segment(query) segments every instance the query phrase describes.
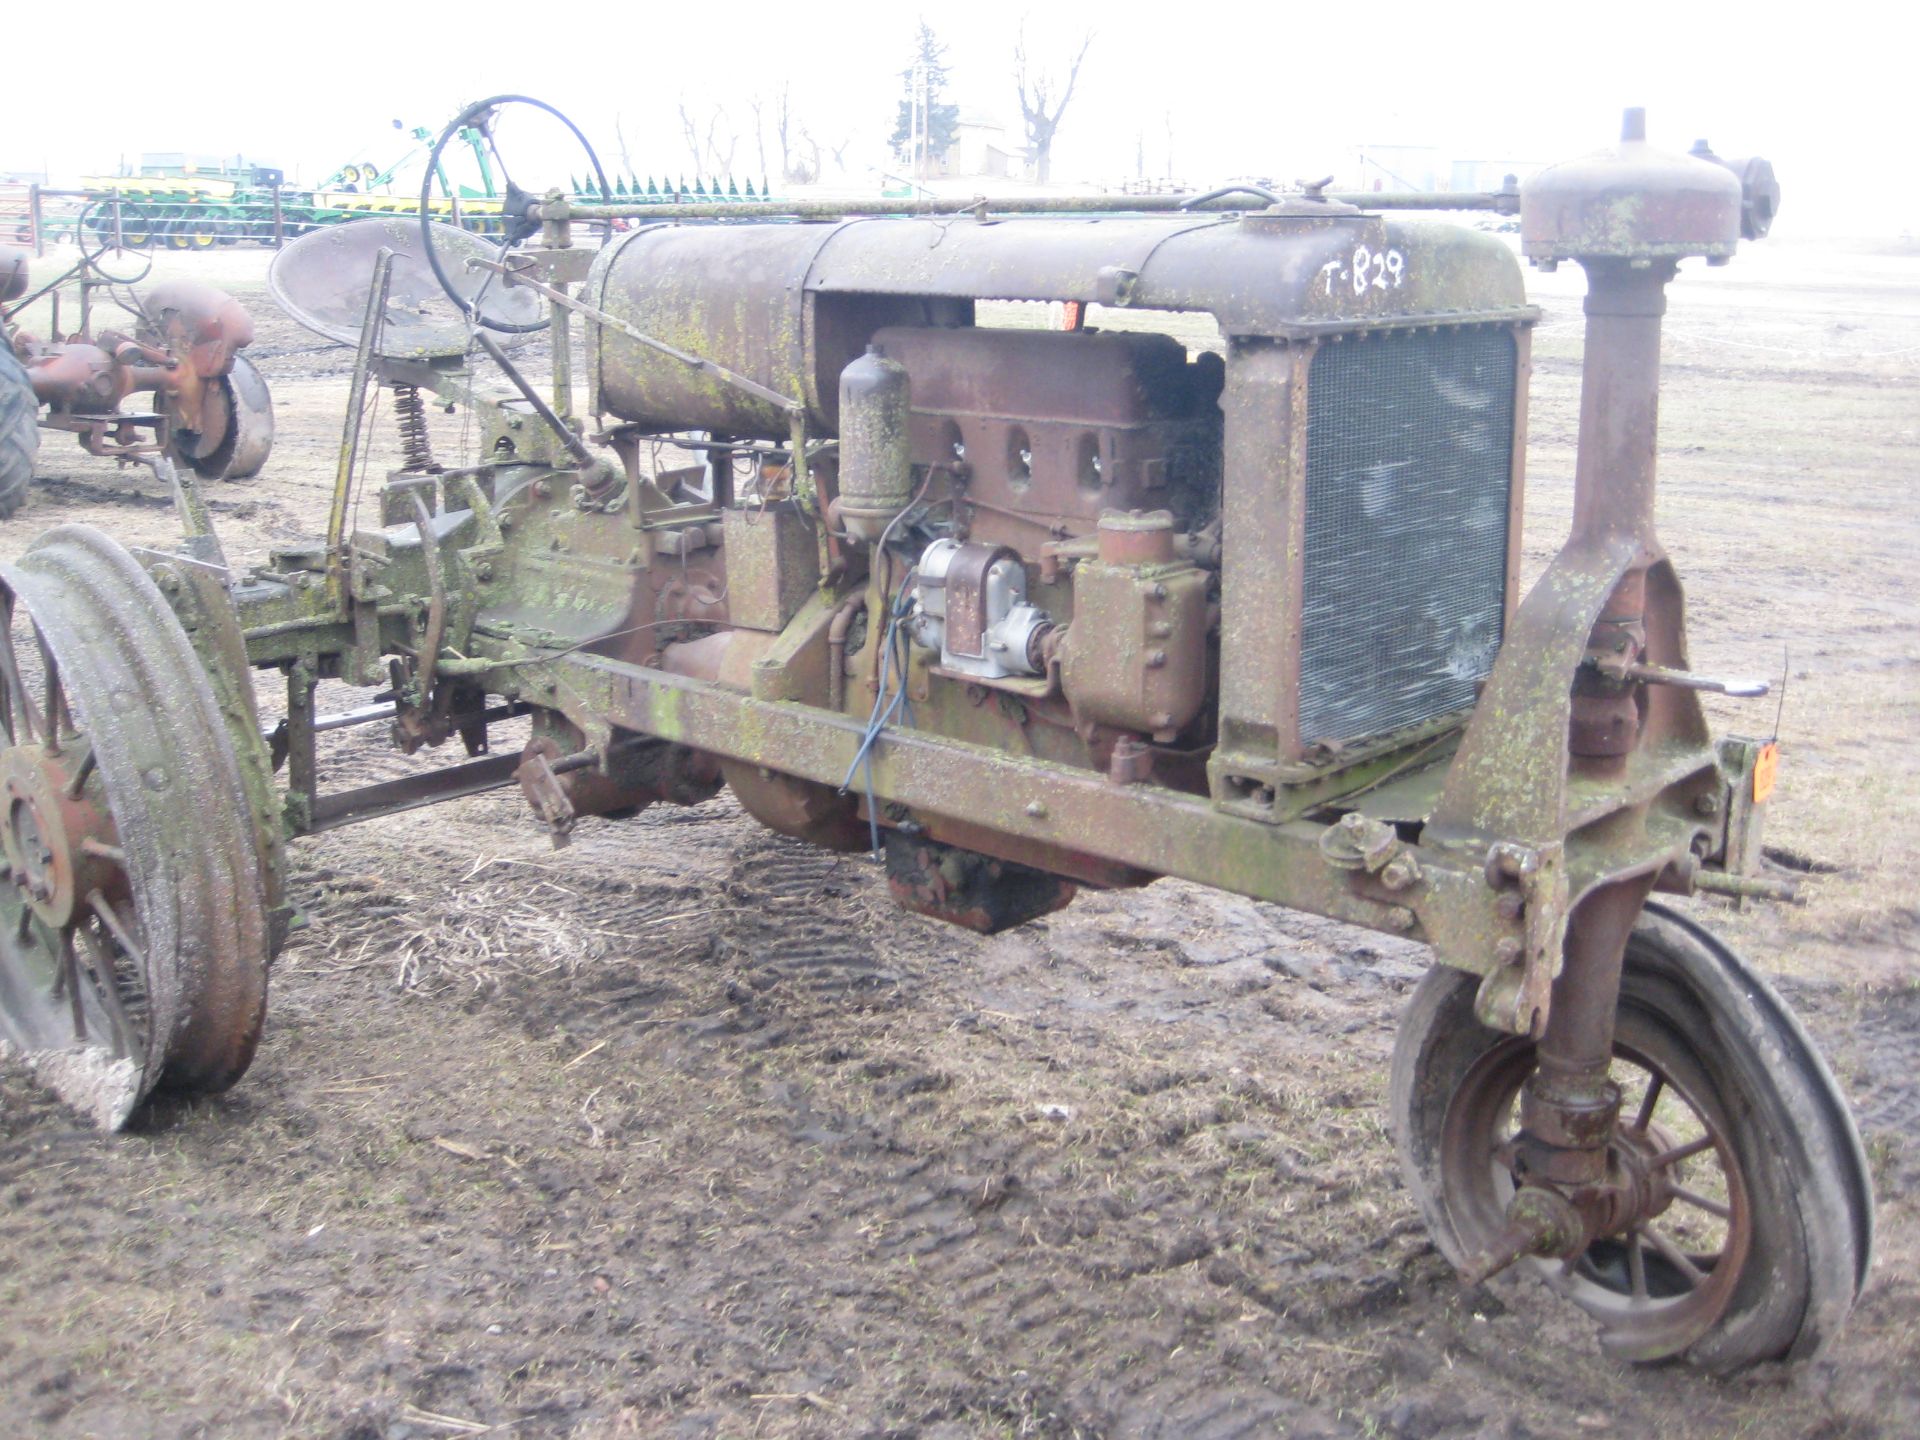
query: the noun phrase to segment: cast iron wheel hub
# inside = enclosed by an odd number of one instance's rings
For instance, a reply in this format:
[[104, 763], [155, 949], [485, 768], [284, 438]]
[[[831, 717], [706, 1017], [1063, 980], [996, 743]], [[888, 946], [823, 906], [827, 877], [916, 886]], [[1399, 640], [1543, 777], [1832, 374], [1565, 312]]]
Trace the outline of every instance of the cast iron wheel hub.
[[58, 930], [72, 923], [81, 897], [110, 880], [113, 868], [99, 852], [113, 853], [114, 841], [112, 822], [83, 790], [77, 799], [67, 793], [72, 781], [68, 755], [33, 743], [9, 748], [0, 755], [0, 792], [7, 809], [0, 837], [11, 882], [20, 890], [35, 915], [44, 923]]
[[1660, 1158], [1681, 1147], [1675, 1132], [1659, 1122], [1650, 1122], [1643, 1131], [1619, 1124], [1609, 1147], [1610, 1170], [1616, 1180], [1614, 1191], [1616, 1211], [1603, 1235], [1619, 1235], [1660, 1217], [1670, 1209], [1685, 1178], [1685, 1160], [1663, 1163]]

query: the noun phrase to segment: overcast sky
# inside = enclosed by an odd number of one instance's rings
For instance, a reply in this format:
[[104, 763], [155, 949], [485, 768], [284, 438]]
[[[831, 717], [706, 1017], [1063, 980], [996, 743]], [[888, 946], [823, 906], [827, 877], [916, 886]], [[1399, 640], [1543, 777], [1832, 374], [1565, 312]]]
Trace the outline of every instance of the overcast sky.
[[[1773, 159], [1785, 192], [1780, 234], [1920, 232], [1912, 68], [1920, 27], [1908, 5], [1804, 6], [1404, 4], [1375, 0], [1247, 5], [1053, 5], [976, 0], [919, 9], [898, 3], [768, 7], [728, 0], [702, 5], [336, 3], [295, 7], [262, 0], [200, 0], [183, 12], [125, 3], [13, 6], [0, 133], [0, 168], [49, 168], [58, 180], [111, 169], [143, 151], [246, 152], [314, 182], [347, 158], [393, 158], [392, 118], [437, 129], [462, 102], [505, 90], [532, 93], [569, 111], [613, 163], [617, 117], [636, 171], [690, 171], [677, 112], [682, 102], [704, 122], [719, 105], [739, 138], [736, 171], [758, 178], [751, 103], [790, 83], [794, 113], [821, 141], [848, 145], [849, 184], [872, 182], [922, 14], [949, 45], [950, 101], [1000, 116], [1019, 141], [1010, 56], [1023, 16], [1031, 55], [1062, 65], [1090, 27], [1096, 35], [1055, 148], [1056, 180], [1128, 178], [1143, 141], [1148, 169], [1200, 185], [1251, 173], [1289, 181], [1349, 169], [1355, 145], [1432, 145], [1451, 158], [1545, 160], [1579, 154], [1613, 138], [1623, 105], [1647, 105], [1652, 141], [1679, 151], [1703, 135], [1724, 155], [1759, 153]], [[585, 163], [527, 133], [515, 178], [551, 182]]]

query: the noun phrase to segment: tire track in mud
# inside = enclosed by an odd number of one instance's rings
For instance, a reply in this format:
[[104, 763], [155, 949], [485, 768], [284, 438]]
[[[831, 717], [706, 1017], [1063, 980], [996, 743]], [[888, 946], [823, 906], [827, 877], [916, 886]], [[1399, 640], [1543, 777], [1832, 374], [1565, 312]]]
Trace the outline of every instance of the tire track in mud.
[[1920, 1170], [1920, 990], [1907, 988], [1861, 992], [1859, 1012], [1832, 1041], [1834, 1054], [1845, 1057], [1846, 1077], [1855, 1096], [1857, 1122], [1867, 1140], [1894, 1139], [1906, 1154], [1906, 1171]]
[[[809, 1261], [840, 1277], [833, 1294], [857, 1307], [857, 1327], [875, 1336], [922, 1331], [931, 1310], [979, 1317], [984, 1374], [914, 1388], [899, 1417], [914, 1424], [994, 1423], [1032, 1434], [1098, 1434], [1119, 1423], [1131, 1434], [1219, 1437], [1266, 1433], [1309, 1412], [1258, 1382], [1174, 1381], [1181, 1367], [1116, 1362], [1136, 1330], [1146, 1351], [1178, 1353], [1180, 1324], [1160, 1321], [1162, 1279], [1205, 1262], [1224, 1242], [1180, 1151], [1198, 1136], [1225, 1126], [1212, 1070], [1141, 1070], [1125, 1088], [1149, 1112], [1138, 1128], [1157, 1174], [1140, 1195], [1087, 1197], [1063, 1168], [1052, 1121], [967, 1114], [976, 1097], [962, 1093], [925, 1032], [1004, 1029], [1012, 1014], [983, 1021], [968, 998], [946, 993], [949, 959], [966, 987], [980, 965], [1052, 964], [1044, 942], [980, 939], [877, 906], [879, 874], [865, 862], [728, 826], [737, 847], [703, 896], [716, 905], [710, 962], [681, 956], [664, 967], [690, 1000], [689, 973], [712, 967], [726, 974], [725, 1007], [671, 1024], [696, 1050], [683, 1062], [712, 1084], [740, 1086], [762, 1118], [762, 1140], [790, 1150], [784, 1169], [813, 1176], [778, 1217], [781, 1231], [808, 1233]], [[1069, 1355], [1068, 1373], [1090, 1377], [1066, 1393], [997, 1351], [1013, 1356]], [[570, 1008], [567, 1023], [579, 1042], [597, 1039], [629, 1017], [611, 1015], [594, 1031]], [[751, 1266], [730, 1285], [782, 1289], [778, 1272]], [[985, 1037], [989, 1052], [1005, 1044], [1009, 1063], [1032, 1064], [1028, 1041]], [[1163, 947], [1127, 950], [1151, 964], [1173, 963]], [[825, 1349], [830, 1326], [798, 1328]], [[1244, 1306], [1228, 1285], [1213, 1280], [1227, 1306]], [[924, 1000], [901, 1013], [896, 1001], [905, 989]]]
[[755, 992], [778, 988], [827, 1003], [850, 996], [872, 999], [890, 994], [900, 984], [900, 974], [882, 964], [861, 924], [857, 896], [871, 877], [861, 873], [863, 861], [843, 854], [819, 850], [779, 836], [760, 835], [741, 845], [718, 892], [723, 906], [718, 932], [719, 949], [740, 967]]
[[[1335, 1075], [1314, 1077], [1306, 1108], [1233, 1078], [1213, 1044], [1255, 1026], [1284, 1044], [1365, 1048], [1418, 968], [1393, 949], [1239, 902], [1157, 891], [1096, 898], [1073, 914], [987, 940], [891, 911], [869, 861], [813, 850], [761, 831], [726, 801], [688, 811], [652, 809], [633, 822], [584, 822], [567, 852], [549, 854], [515, 798], [468, 801], [444, 811], [446, 826], [424, 842], [405, 840], [410, 885], [436, 870], [436, 908], [458, 907], [462, 886], [523, 883], [580, 928], [620, 938], [593, 964], [508, 987], [526, 1026], [561, 1030], [610, 1077], [664, 1062], [703, 1093], [738, 1095], [675, 1124], [683, 1144], [711, 1147], [717, 1171], [783, 1176], [792, 1188], [740, 1249], [709, 1256], [710, 1201], [667, 1185], [678, 1227], [655, 1234], [676, 1297], [656, 1319], [662, 1353], [675, 1357], [641, 1394], [693, 1384], [686, 1346], [719, 1347], [722, 1370], [756, 1376], [757, 1390], [817, 1389], [832, 1398], [862, 1384], [841, 1357], [898, 1348], [902, 1338], [947, 1335], [960, 1349], [909, 1340], [900, 1385], [870, 1396], [883, 1417], [907, 1431], [1201, 1438], [1355, 1433], [1299, 1385], [1303, 1357], [1323, 1354], [1363, 1375], [1353, 1358], [1378, 1326], [1400, 1331], [1397, 1344], [1411, 1354], [1427, 1343], [1408, 1334], [1453, 1303], [1450, 1282], [1416, 1231], [1361, 1219], [1350, 1196], [1381, 1189], [1348, 1158], [1309, 1153], [1324, 1135], [1358, 1136], [1376, 1099]], [[1036, 1115], [1033, 1104], [1009, 1106], [994, 1083], [1005, 1073], [1070, 1078], [1081, 1062], [1124, 1095], [1120, 1118], [1081, 1135], [1098, 1090], [1060, 1090], [1080, 1113], [1073, 1120]], [[1138, 1032], [1177, 1030], [1196, 1053], [1124, 1057]], [[596, 1110], [612, 1144], [637, 1145], [647, 1124]], [[737, 1331], [791, 1332], [777, 1364]], [[714, 1329], [711, 1296], [724, 1294], [736, 1322]], [[1416, 1400], [1430, 1387], [1417, 1359], [1409, 1375]], [[797, 1315], [786, 1304], [796, 1286], [815, 1298]]]
[[[1284, 1092], [1201, 1058], [1122, 1065], [1117, 1115], [1080, 1124], [1064, 1106], [1006, 1104], [1005, 1074], [1072, 1072], [1052, 1048], [1106, 1049], [1101, 1024], [1064, 1020], [1037, 994], [1020, 1015], [975, 1010], [981, 993], [1002, 994], [1003, 974], [1105, 947], [1116, 989], [1152, 988], [1166, 969], [1236, 992], [1213, 1000], [1262, 1016], [1261, 998], [1212, 968], [1182, 961], [1179, 946], [1113, 944], [1112, 915], [1069, 922], [1059, 957], [1047, 926], [988, 941], [883, 912], [869, 919], [867, 944], [902, 955], [898, 968], [916, 998], [896, 1027], [839, 1023], [823, 1005], [788, 1043], [792, 1077], [761, 1084], [759, 1095], [798, 1152], [826, 1152], [800, 1208], [864, 1317], [880, 1334], [927, 1334], [964, 1315], [974, 1361], [967, 1379], [923, 1387], [892, 1418], [911, 1425], [1003, 1425], [1023, 1434], [1229, 1437], [1352, 1433], [1266, 1376], [1253, 1346], [1227, 1368], [1194, 1369], [1180, 1358], [1192, 1334], [1223, 1322], [1283, 1330], [1301, 1342], [1405, 1307], [1423, 1287], [1404, 1268], [1425, 1249], [1403, 1226], [1334, 1243], [1278, 1241], [1241, 1200], [1223, 1201], [1219, 1186], [1231, 1172], [1288, 1193], [1287, 1208], [1337, 1214], [1354, 1183], [1286, 1153], [1310, 1120], [1334, 1134], [1361, 1128], [1370, 1097], [1352, 1091], [1305, 1115]], [[927, 1041], [931, 1029], [978, 1038], [977, 1055]], [[1150, 1005], [1139, 1019], [1150, 1030], [1166, 1024], [1167, 1009]], [[780, 867], [800, 894], [818, 873]], [[1329, 976], [1321, 983], [1352, 992], [1374, 987]], [[929, 964], [931, 941], [957, 965]], [[1246, 967], [1272, 973], [1253, 945]], [[743, 857], [740, 872], [757, 874], [762, 857]], [[977, 988], [987, 968], [996, 971], [989, 993]]]

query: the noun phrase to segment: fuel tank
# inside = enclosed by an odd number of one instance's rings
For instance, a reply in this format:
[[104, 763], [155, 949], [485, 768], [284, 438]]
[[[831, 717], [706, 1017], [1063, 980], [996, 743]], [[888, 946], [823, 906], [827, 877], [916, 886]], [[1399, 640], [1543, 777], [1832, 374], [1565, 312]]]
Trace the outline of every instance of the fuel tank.
[[[618, 236], [594, 261], [584, 298], [657, 338], [806, 402], [815, 432], [837, 433], [839, 376], [883, 326], [970, 326], [976, 300], [1074, 301], [1126, 308], [1210, 313], [1228, 338], [1299, 339], [1357, 329], [1528, 317], [1522, 275], [1511, 249], [1498, 237], [1447, 223], [1398, 221], [1342, 206], [1294, 201], [1243, 216], [867, 218], [828, 223], [660, 224]], [[785, 438], [789, 426], [777, 408], [614, 331], [597, 328], [589, 367], [597, 408], [625, 420], [665, 429], [699, 428], [744, 437]]]

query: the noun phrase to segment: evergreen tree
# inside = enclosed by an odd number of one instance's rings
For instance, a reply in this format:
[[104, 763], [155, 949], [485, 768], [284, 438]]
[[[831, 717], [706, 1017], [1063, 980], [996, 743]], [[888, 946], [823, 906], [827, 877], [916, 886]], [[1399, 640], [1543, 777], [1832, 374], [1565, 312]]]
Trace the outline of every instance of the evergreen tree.
[[919, 159], [914, 150], [916, 104], [922, 106], [924, 111], [920, 124], [925, 159], [930, 162], [942, 160], [956, 143], [959, 106], [941, 101], [949, 76], [944, 60], [947, 49], [923, 18], [920, 23], [914, 60], [902, 73], [903, 95], [897, 106], [897, 123], [890, 142], [904, 164], [911, 166]]

